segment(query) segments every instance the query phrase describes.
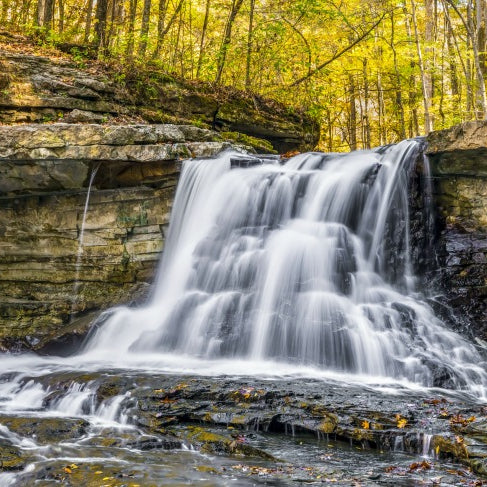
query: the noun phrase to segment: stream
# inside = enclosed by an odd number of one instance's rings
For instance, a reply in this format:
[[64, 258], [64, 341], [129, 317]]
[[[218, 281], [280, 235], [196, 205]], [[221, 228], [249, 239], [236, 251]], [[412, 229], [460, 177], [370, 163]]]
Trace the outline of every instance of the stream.
[[[137, 308], [120, 307], [101, 313], [77, 352], [68, 357], [5, 354], [0, 357], [0, 485], [146, 486], [157, 485], [282, 485], [335, 483], [348, 486], [483, 485], [487, 469], [486, 352], [446, 326], [435, 314], [417, 285], [411, 260], [408, 195], [409, 172], [422, 154], [421, 141], [411, 140], [392, 146], [349, 154], [301, 154], [281, 165], [275, 158], [226, 152], [213, 159], [197, 159], [184, 162], [159, 273], [148, 302]], [[81, 238], [77, 266], [83, 254]]]

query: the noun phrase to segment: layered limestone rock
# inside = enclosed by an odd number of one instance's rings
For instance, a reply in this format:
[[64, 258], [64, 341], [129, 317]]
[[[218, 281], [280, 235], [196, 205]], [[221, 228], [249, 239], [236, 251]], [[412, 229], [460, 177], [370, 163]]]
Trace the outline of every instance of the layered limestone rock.
[[437, 259], [436, 279], [447, 303], [455, 312], [455, 319], [459, 324], [467, 327], [478, 337], [487, 340], [487, 263], [487, 122], [468, 122], [450, 129], [433, 133], [428, 138], [427, 153], [431, 163], [437, 224], [437, 232], [435, 244]]
[[15, 43], [15, 36], [5, 40], [0, 32], [0, 123], [40, 123], [58, 121], [74, 123], [98, 123], [129, 120], [151, 123], [186, 123], [220, 131], [222, 138], [259, 147], [260, 152], [313, 149], [319, 138], [319, 124], [305, 113], [255, 95], [251, 96], [227, 87], [221, 87], [216, 90], [205, 83], [193, 83], [169, 77], [158, 72], [115, 72], [113, 67], [109, 69], [98, 63], [81, 62], [54, 50], [38, 53], [34, 50], [29, 54], [24, 53], [28, 49], [27, 40], [18, 40], [23, 49], [21, 54], [10, 46]]
[[[170, 125], [83, 125], [53, 124], [38, 125], [0, 126], [0, 345], [9, 349], [17, 347], [40, 348], [52, 338], [69, 332], [82, 333], [90, 320], [78, 320], [94, 311], [139, 298], [145, 294], [154, 277], [167, 226], [182, 158], [213, 155], [228, 146], [216, 133], [195, 127]], [[92, 184], [84, 225], [83, 240], [80, 246], [84, 212], [91, 180]]]

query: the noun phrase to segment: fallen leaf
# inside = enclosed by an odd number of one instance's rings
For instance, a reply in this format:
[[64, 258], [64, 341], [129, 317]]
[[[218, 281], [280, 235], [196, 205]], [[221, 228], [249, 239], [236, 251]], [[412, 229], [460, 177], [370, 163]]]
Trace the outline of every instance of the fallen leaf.
[[396, 418], [397, 426], [399, 429], [403, 429], [407, 425], [408, 421], [400, 415], [398, 414], [396, 414]]
[[410, 471], [421, 470], [427, 470], [431, 469], [431, 463], [426, 461], [421, 461], [423, 462], [415, 462], [410, 465], [409, 468]]

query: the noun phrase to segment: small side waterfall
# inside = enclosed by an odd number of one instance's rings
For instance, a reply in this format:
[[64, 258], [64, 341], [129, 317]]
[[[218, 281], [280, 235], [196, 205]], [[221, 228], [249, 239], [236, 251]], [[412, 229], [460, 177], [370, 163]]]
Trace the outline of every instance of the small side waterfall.
[[75, 279], [73, 287], [73, 293], [71, 307], [71, 318], [75, 310], [79, 289], [79, 276], [83, 253], [84, 237], [86, 219], [88, 211], [91, 192], [91, 189], [99, 167], [99, 165], [92, 170], [88, 186], [85, 202], [80, 231], [78, 239], [78, 247], [75, 268]]
[[119, 308], [92, 334], [85, 348], [86, 353], [104, 355], [115, 351], [119, 354], [173, 353], [204, 358], [237, 358], [245, 360], [270, 360], [350, 373], [404, 379], [424, 385], [469, 389], [483, 395], [487, 379], [483, 360], [473, 345], [446, 328], [415, 290], [409, 249], [408, 174], [421, 152], [420, 143], [413, 140], [377, 150], [342, 154], [309, 153], [296, 156], [283, 165], [270, 162], [247, 168], [232, 167], [232, 159], [242, 157], [229, 151], [214, 159], [189, 160], [184, 164], [158, 280], [150, 302], [142, 309]]

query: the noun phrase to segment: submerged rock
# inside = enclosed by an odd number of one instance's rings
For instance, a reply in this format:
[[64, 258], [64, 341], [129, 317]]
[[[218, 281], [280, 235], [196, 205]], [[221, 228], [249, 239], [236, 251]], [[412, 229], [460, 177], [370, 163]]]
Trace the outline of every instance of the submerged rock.
[[0, 416], [0, 425], [7, 426], [10, 431], [23, 437], [32, 438], [36, 443], [43, 444], [50, 444], [62, 441], [75, 439], [80, 437], [86, 433], [89, 424], [86, 420], [67, 418], [45, 418]]
[[7, 441], [0, 438], [0, 471], [13, 471], [22, 470], [26, 466], [27, 460], [19, 447], [14, 446]]

